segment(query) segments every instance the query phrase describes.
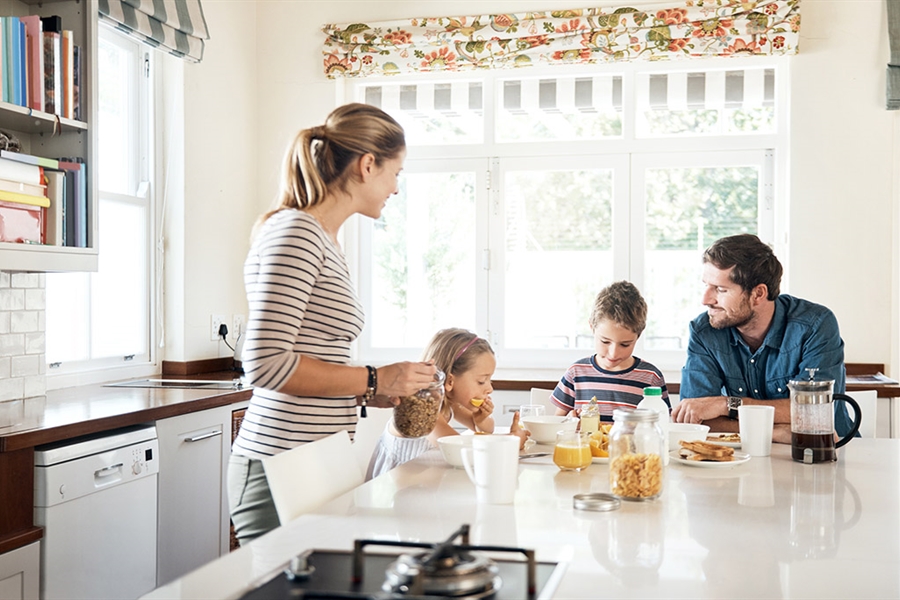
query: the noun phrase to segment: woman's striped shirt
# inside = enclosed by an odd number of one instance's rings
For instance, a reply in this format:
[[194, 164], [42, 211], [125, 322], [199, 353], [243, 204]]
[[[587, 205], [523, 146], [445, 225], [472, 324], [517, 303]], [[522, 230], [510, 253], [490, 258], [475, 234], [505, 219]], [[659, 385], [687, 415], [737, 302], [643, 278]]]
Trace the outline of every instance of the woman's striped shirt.
[[636, 357], [633, 366], [621, 371], [610, 371], [600, 368], [593, 355], [579, 360], [568, 369], [557, 385], [551, 397], [553, 404], [564, 409], [583, 409], [593, 397], [597, 398], [602, 421], [612, 421], [613, 411], [618, 408], [634, 408], [643, 398], [643, 388], [656, 386], [662, 388], [662, 397], [666, 404], [670, 404], [667, 389], [663, 375], [655, 366]]
[[304, 355], [332, 363], [350, 364], [350, 346], [364, 327], [364, 315], [352, 285], [344, 255], [313, 217], [303, 211], [288, 209], [272, 215], [263, 225], [252, 245], [244, 266], [244, 277], [249, 309], [248, 325], [242, 355], [246, 379], [254, 387], [253, 396], [232, 449], [235, 454], [260, 459], [323, 437], [340, 430], [347, 430], [353, 438], [357, 419], [355, 396], [335, 397], [299, 397], [276, 391], [289, 380]]

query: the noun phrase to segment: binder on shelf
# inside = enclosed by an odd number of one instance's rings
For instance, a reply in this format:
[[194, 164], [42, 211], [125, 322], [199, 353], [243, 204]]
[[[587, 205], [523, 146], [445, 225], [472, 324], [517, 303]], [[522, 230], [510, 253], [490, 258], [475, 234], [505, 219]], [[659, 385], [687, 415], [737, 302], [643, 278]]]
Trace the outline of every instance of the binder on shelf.
[[35, 165], [43, 167], [57, 169], [59, 160], [35, 156], [19, 152], [14, 152], [7, 150], [0, 150], [0, 158], [16, 161], [27, 164]]
[[46, 209], [45, 230], [45, 243], [49, 245], [65, 246], [67, 241], [65, 234], [65, 185], [66, 173], [62, 171], [46, 170], [45, 175], [47, 180], [46, 193], [51, 205]]
[[57, 16], [41, 18], [43, 31], [44, 69], [44, 112], [62, 116], [62, 75], [61, 18]]
[[43, 70], [43, 30], [40, 17], [36, 15], [19, 17], [25, 25], [26, 31], [26, 47], [27, 59], [26, 66], [28, 85], [28, 106], [35, 110], [44, 111]]
[[66, 172], [65, 183], [64, 221], [65, 225], [65, 245], [77, 247], [87, 247], [87, 231], [88, 215], [85, 164], [80, 162], [74, 162], [63, 158], [58, 161], [59, 168]]
[[73, 32], [70, 30], [63, 30], [61, 51], [62, 59], [62, 110], [59, 114], [64, 117], [74, 119], [74, 63]]
[[50, 207], [50, 201], [47, 197], [8, 191], [4, 190], [0, 190], [0, 201], [6, 201], [4, 202], [23, 204], [45, 208]]
[[12, 29], [12, 17], [0, 17], [0, 24], [2, 24], [2, 36], [3, 40], [2, 51], [2, 73], [3, 77], [2, 84], [2, 101], [7, 102], [12, 102], [12, 83], [11, 79], [12, 73], [12, 46], [13, 42]]
[[0, 190], [3, 190], [34, 195], [46, 195], [46, 186], [29, 184], [4, 179], [0, 179]]
[[17, 160], [11, 160], [7, 158], [0, 157], [0, 179], [34, 185], [43, 185], [43, 179], [41, 171], [42, 167]]
[[80, 91], [82, 76], [81, 71], [82, 67], [81, 62], [81, 47], [76, 45], [73, 48], [73, 57], [74, 61], [73, 68], [73, 118], [82, 122], [81, 95]]
[[44, 219], [45, 209], [40, 207], [4, 201], [0, 200], [0, 242], [27, 243], [41, 244], [44, 240]]

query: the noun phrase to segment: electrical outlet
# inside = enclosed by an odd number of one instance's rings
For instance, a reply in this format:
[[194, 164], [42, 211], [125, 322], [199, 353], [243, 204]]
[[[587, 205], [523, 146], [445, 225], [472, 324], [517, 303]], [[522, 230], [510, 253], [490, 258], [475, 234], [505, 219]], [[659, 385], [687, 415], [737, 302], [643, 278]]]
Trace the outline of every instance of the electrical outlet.
[[221, 339], [219, 335], [219, 328], [221, 324], [226, 323], [226, 319], [224, 315], [211, 314], [210, 329], [210, 341], [217, 341]]
[[234, 314], [232, 317], [232, 325], [230, 333], [233, 338], [236, 339], [244, 333], [244, 327], [245, 319], [244, 315], [240, 314]]

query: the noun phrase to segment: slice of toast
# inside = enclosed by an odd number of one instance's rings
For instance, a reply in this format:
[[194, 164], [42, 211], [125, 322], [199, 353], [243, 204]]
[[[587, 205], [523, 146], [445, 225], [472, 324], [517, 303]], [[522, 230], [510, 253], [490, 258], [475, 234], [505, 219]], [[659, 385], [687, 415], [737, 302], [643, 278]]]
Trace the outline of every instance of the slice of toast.
[[734, 453], [734, 449], [726, 446], [702, 441], [688, 441], [682, 440], [678, 442], [682, 447], [704, 456], [711, 458], [716, 458], [731, 457]]
[[719, 456], [721, 457], [699, 454], [687, 449], [682, 449], [680, 456], [686, 460], [693, 461], [725, 462], [730, 462], [734, 460], [733, 455], [725, 456]]

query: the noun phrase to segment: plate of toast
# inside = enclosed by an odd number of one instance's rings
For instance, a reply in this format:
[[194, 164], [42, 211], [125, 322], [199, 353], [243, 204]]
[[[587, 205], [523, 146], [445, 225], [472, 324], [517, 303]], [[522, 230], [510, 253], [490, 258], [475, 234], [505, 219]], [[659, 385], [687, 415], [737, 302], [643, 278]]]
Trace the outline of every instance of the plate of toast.
[[706, 441], [734, 448], [740, 448], [741, 444], [740, 433], [709, 433], [706, 438]]
[[749, 461], [751, 456], [743, 452], [737, 452], [733, 448], [717, 443], [698, 441], [689, 441], [681, 440], [679, 450], [670, 451], [670, 459], [676, 462], [690, 466], [710, 468], [727, 468]]

